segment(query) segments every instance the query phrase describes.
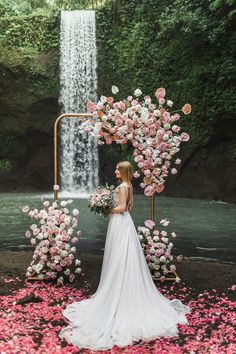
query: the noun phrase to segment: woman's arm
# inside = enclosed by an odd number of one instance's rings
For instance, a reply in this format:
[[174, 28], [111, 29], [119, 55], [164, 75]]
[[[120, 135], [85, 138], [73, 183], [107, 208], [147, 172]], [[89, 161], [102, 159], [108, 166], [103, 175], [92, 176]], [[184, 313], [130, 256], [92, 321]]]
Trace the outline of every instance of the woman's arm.
[[111, 213], [121, 213], [127, 210], [127, 201], [125, 188], [124, 186], [120, 186], [119, 189], [119, 205], [111, 210]]

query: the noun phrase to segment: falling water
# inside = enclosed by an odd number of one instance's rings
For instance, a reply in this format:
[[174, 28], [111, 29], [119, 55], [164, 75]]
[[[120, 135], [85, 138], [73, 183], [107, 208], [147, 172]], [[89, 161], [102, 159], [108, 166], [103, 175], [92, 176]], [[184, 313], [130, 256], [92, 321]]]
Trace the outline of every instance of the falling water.
[[[97, 68], [96, 53], [96, 40], [95, 11], [61, 11], [61, 18], [60, 53], [60, 84], [61, 88], [60, 97], [60, 101], [63, 113], [82, 113], [86, 112], [86, 102], [89, 100], [96, 102], [97, 81], [96, 66]], [[79, 132], [78, 127], [80, 123], [79, 118], [66, 118], [62, 120], [60, 132], [61, 149], [60, 154], [60, 176], [62, 191], [79, 194], [91, 192], [98, 183], [98, 152], [97, 145], [93, 137], [84, 133]]]

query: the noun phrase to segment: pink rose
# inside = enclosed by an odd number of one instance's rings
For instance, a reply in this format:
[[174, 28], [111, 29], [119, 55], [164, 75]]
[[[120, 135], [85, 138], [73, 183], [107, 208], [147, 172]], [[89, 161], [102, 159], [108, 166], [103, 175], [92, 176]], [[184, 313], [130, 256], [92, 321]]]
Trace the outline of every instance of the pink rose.
[[171, 169], [171, 174], [173, 175], [177, 174], [177, 170], [174, 168]]
[[164, 189], [164, 185], [162, 184], [160, 184], [156, 186], [156, 191], [157, 193], [161, 193]]
[[179, 126], [175, 125], [173, 125], [172, 128], [173, 132], [179, 132], [180, 128]]
[[27, 238], [31, 237], [31, 233], [28, 229], [25, 233], [25, 235]]
[[144, 192], [145, 196], [150, 196], [154, 194], [155, 193], [155, 189], [152, 185], [149, 185], [145, 188]]
[[91, 101], [89, 101], [86, 103], [87, 111], [88, 112], [92, 112], [96, 110], [96, 104]]
[[155, 93], [156, 98], [159, 100], [160, 98], [164, 98], [166, 93], [166, 92], [165, 88], [161, 88], [163, 87], [159, 88], [158, 88]]
[[182, 132], [184, 133], [181, 133], [180, 138], [180, 140], [185, 142], [189, 140], [189, 134], [185, 133], [187, 132]]
[[72, 282], [74, 281], [75, 277], [75, 275], [74, 274], [70, 274], [69, 277], [69, 281]]
[[181, 163], [181, 159], [177, 158], [175, 162], [176, 165], [179, 165]]
[[149, 228], [149, 229], [153, 229], [154, 225], [155, 227], [155, 222], [151, 220], [145, 220], [144, 222], [145, 226]]

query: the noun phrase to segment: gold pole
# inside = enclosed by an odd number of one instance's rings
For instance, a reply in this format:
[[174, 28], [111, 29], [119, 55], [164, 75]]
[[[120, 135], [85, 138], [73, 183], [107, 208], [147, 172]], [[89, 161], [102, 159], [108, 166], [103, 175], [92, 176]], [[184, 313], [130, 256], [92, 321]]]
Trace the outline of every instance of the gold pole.
[[154, 196], [153, 194], [150, 198], [150, 203], [151, 217], [151, 221], [152, 219], [155, 223], [155, 201]]
[[[64, 118], [79, 118], [81, 119], [83, 117], [93, 117], [93, 115], [92, 114], [84, 113], [77, 114], [77, 113], [67, 113], [60, 115], [56, 120], [54, 124], [54, 185], [58, 185], [58, 126], [60, 121]], [[54, 201], [58, 200], [58, 191], [56, 190], [54, 190]]]

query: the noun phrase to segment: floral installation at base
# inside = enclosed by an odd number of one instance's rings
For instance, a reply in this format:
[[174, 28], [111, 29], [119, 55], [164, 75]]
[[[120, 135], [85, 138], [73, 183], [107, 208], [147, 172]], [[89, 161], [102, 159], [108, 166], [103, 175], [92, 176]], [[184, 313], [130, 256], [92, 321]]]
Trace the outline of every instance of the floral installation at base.
[[[87, 290], [84, 292], [68, 285], [61, 287], [56, 287], [49, 283], [40, 282], [34, 283], [22, 282], [16, 279], [6, 279], [6, 283], [10, 283], [9, 296], [0, 295], [0, 320], [1, 330], [0, 353], [11, 354], [15, 353], [36, 354], [78, 354], [78, 348], [60, 339], [57, 334], [67, 324], [61, 310], [68, 305], [68, 297], [70, 303], [83, 300], [88, 296]], [[110, 350], [98, 352], [102, 353], [121, 354], [146, 354], [153, 353], [158, 354], [169, 353], [173, 354], [190, 353], [234, 354], [236, 349], [234, 340], [235, 336], [235, 302], [229, 296], [233, 296], [233, 286], [227, 290], [228, 294], [221, 294], [216, 289], [206, 290], [200, 292], [184, 284], [173, 284], [169, 286], [161, 283], [159, 289], [165, 297], [169, 299], [178, 298], [192, 308], [191, 316], [187, 315], [189, 322], [188, 326], [178, 324], [179, 337], [161, 337], [148, 343], [142, 341], [133, 343], [125, 348], [114, 347]], [[32, 294], [40, 297], [43, 301], [19, 304], [19, 300]], [[94, 351], [83, 349], [83, 353], [94, 353]]]
[[[176, 283], [180, 282], [181, 278], [176, 275], [176, 266], [170, 263], [173, 261], [173, 257], [171, 253], [173, 246], [171, 240], [176, 237], [176, 233], [172, 231], [170, 235], [166, 230], [159, 231], [155, 226], [155, 222], [151, 220], [147, 220], [144, 222], [145, 226], [138, 226], [138, 234], [141, 245], [143, 249], [146, 260], [152, 276], [156, 280], [165, 281], [171, 273], [175, 275], [173, 279]], [[162, 219], [159, 224], [163, 227], [167, 227], [169, 225], [170, 221], [166, 219]], [[182, 261], [182, 255], [177, 256], [177, 261]]]
[[107, 217], [114, 206], [115, 205], [114, 194], [114, 186], [112, 185], [110, 186], [106, 185], [105, 187], [103, 186], [98, 187], [94, 193], [90, 196], [89, 201], [89, 205], [88, 205], [91, 211], [92, 212], [99, 215], [101, 217]]
[[[63, 285], [65, 279], [71, 282], [75, 279], [75, 274], [80, 274], [82, 270], [80, 267], [81, 261], [75, 257], [76, 249], [74, 245], [78, 242], [78, 238], [81, 236], [81, 231], [77, 231], [76, 235], [73, 236], [74, 230], [78, 223], [77, 216], [80, 212], [75, 208], [71, 213], [68, 207], [74, 202], [70, 198], [69, 200], [55, 201], [51, 203], [47, 200], [43, 201], [43, 208], [39, 210], [35, 208], [31, 208], [27, 205], [22, 207], [22, 211], [32, 219], [36, 220], [25, 233], [25, 237], [29, 239], [32, 246], [35, 246], [35, 248], [32, 261], [26, 272], [26, 278], [35, 278], [41, 280], [56, 280], [58, 285]], [[59, 186], [54, 186], [54, 190], [58, 190]]]
[[[175, 167], [171, 168], [171, 161], [176, 153], [180, 150], [180, 144], [189, 140], [189, 135], [185, 132], [180, 133], [180, 126], [176, 123], [180, 118], [179, 111], [187, 115], [191, 113], [191, 105], [187, 103], [179, 110], [171, 112], [169, 110], [173, 105], [172, 101], [165, 98], [166, 92], [165, 88], [158, 88], [155, 93], [156, 101], [154, 103], [149, 95], [143, 96], [142, 92], [139, 88], [134, 91], [134, 96], [129, 96], [123, 100], [115, 102], [114, 97], [101, 96], [100, 101], [96, 104], [92, 102], [87, 102], [87, 109], [93, 116], [93, 118], [84, 119], [80, 127], [81, 130], [88, 132], [94, 136], [100, 145], [115, 142], [118, 144], [125, 144], [130, 141], [134, 148], [133, 157], [138, 166], [139, 170], [144, 175], [142, 183], [140, 185], [147, 197], [163, 191], [165, 180], [170, 171], [174, 176], [177, 172], [177, 166], [182, 162], [178, 157], [175, 161]], [[118, 87], [112, 85], [112, 93], [116, 95], [119, 91]], [[134, 177], [139, 177], [139, 173], [137, 170]]]

